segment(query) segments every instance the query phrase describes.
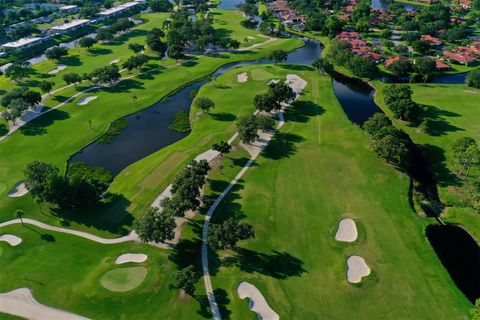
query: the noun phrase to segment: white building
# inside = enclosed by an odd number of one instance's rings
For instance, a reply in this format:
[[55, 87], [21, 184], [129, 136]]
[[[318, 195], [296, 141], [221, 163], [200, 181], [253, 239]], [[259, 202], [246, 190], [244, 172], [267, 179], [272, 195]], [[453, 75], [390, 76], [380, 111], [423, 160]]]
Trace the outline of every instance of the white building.
[[59, 8], [60, 12], [65, 13], [74, 13], [78, 11], [79, 9], [77, 5], [66, 5]]
[[78, 29], [87, 25], [91, 23], [91, 21], [86, 19], [77, 19], [79, 20], [74, 20], [65, 24], [53, 27], [50, 30], [55, 32], [64, 33], [72, 31]]
[[41, 43], [43, 38], [39, 37], [31, 37], [29, 38], [23, 38], [16, 41], [11, 42], [1, 45], [2, 48], [6, 49], [17, 50], [21, 50], [32, 47]]
[[104, 18], [108, 18], [116, 16], [121, 14], [141, 4], [141, 2], [131, 1], [133, 2], [128, 2], [112, 8], [102, 11], [97, 14]]

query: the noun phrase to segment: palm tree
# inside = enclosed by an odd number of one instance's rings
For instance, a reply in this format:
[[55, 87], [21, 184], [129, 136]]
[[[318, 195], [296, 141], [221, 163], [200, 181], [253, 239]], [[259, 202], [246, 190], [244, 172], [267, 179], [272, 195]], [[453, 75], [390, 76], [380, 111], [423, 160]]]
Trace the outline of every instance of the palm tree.
[[24, 213], [24, 212], [20, 210], [16, 210], [16, 212], [15, 213], [17, 218], [19, 218], [22, 224], [23, 225], [24, 225], [23, 218], [22, 220]]

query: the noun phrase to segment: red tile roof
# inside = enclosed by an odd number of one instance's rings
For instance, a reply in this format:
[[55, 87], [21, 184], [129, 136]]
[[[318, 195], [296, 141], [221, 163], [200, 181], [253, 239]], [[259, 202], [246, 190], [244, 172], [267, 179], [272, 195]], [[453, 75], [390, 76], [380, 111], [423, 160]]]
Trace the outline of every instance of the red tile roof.
[[432, 37], [431, 35], [425, 34], [427, 35], [422, 35], [421, 40], [427, 42], [434, 43], [435, 45], [439, 45], [441, 44], [441, 40], [435, 37]]
[[396, 56], [398, 57], [394, 57], [386, 60], [385, 63], [385, 67], [387, 67], [387, 68], [395, 62], [402, 60], [406, 60], [406, 58], [404, 57]]
[[476, 60], [475, 59], [475, 58], [465, 54], [456, 53], [447, 51], [444, 51], [443, 54], [445, 58], [459, 62], [459, 63], [468, 64]]
[[443, 60], [436, 59], [435, 61], [436, 65], [436, 69], [449, 69], [450, 67], [450, 66], [442, 61]]

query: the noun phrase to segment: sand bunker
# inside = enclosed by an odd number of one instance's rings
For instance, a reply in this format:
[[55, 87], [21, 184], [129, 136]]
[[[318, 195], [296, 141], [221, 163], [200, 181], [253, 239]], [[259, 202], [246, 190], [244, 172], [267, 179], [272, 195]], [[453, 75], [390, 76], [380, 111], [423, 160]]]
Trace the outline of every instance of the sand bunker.
[[248, 36], [247, 38], [252, 40], [256, 38], [252, 36]]
[[118, 64], [120, 61], [120, 59], [115, 59], [109, 62], [111, 63], [108, 63], [112, 65], [113, 64]]
[[363, 258], [359, 256], [352, 256], [347, 259], [347, 280], [351, 283], [357, 283], [361, 282], [362, 278], [369, 275], [371, 270], [370, 269]]
[[247, 282], [241, 282], [236, 290], [238, 294], [241, 299], [250, 298], [249, 307], [252, 311], [256, 312], [259, 319], [268, 320], [277, 320], [280, 318], [278, 314], [270, 308], [270, 307], [260, 291], [253, 285]]
[[87, 318], [71, 313], [44, 305], [35, 300], [29, 288], [20, 288], [9, 292], [0, 294], [0, 312], [5, 313], [32, 320], [50, 320], [54, 319], [71, 320], [89, 320]]
[[248, 76], [247, 72], [241, 72], [243, 73], [238, 73], [237, 76], [237, 82], [242, 83], [243, 83], [247, 82], [248, 78]]
[[97, 96], [86, 96], [82, 97], [82, 98], [78, 100], [77, 104], [80, 105], [85, 105], [94, 100], [97, 99]]
[[25, 182], [18, 182], [15, 186], [13, 190], [8, 193], [8, 196], [11, 197], [16, 198], [14, 197], [19, 197], [23, 196], [28, 193], [28, 190]]
[[141, 285], [147, 275], [147, 268], [143, 267], [131, 267], [127, 268], [119, 268], [111, 270], [105, 273], [102, 277], [100, 281], [102, 286], [108, 290], [116, 292], [124, 292], [132, 290], [136, 288]]
[[63, 64], [60, 64], [56, 67], [47, 73], [51, 75], [56, 74], [61, 71], [65, 69], [67, 66]]
[[119, 256], [115, 261], [116, 264], [120, 264], [132, 262], [137, 263], [141, 263], [147, 260], [147, 255], [143, 254], [139, 254], [127, 253]]
[[349, 218], [345, 218], [347, 219], [342, 219], [339, 224], [339, 225], [335, 238], [337, 241], [350, 242], [354, 242], [357, 238], [357, 230], [355, 222], [351, 219]]
[[12, 246], [16, 246], [20, 244], [22, 241], [22, 239], [21, 238], [14, 235], [6, 234], [2, 234], [4, 235], [0, 235], [0, 241], [4, 241], [8, 243]]
[[297, 95], [297, 96], [303, 91], [307, 84], [307, 81], [294, 74], [289, 74], [286, 76], [287, 80], [287, 81], [292, 89]]

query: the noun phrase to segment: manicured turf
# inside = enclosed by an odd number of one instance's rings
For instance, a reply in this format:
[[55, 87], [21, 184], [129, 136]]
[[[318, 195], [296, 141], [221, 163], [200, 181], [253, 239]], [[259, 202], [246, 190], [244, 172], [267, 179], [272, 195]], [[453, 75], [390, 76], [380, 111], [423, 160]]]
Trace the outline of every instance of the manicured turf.
[[[434, 171], [437, 175], [439, 193], [443, 203], [452, 208], [447, 208], [447, 211], [454, 210], [446, 214], [446, 220], [458, 223], [465, 228], [480, 242], [480, 218], [471, 208], [467, 208], [468, 204], [468, 197], [472, 182], [480, 176], [480, 170], [470, 170], [470, 177], [466, 180], [458, 175], [458, 169], [453, 160], [452, 146], [459, 137], [471, 136], [480, 144], [480, 128], [479, 124], [480, 114], [480, 90], [462, 85], [424, 84], [412, 84], [414, 101], [426, 108], [426, 112], [422, 114], [422, 118], [429, 119], [432, 123], [430, 133], [423, 133], [418, 128], [401, 121], [396, 121], [397, 125], [408, 133], [414, 141], [422, 145], [432, 163]], [[378, 82], [373, 83], [377, 88], [376, 101], [385, 111], [391, 115], [390, 110], [384, 105], [381, 91], [385, 84]]]
[[230, 37], [240, 42], [242, 47], [248, 47], [254, 44], [263, 42], [267, 39], [264, 37], [259, 36], [259, 32], [255, 30], [249, 29], [244, 28], [241, 23], [245, 18], [240, 11], [236, 10], [224, 10], [216, 8], [211, 10], [214, 20], [214, 27], [219, 34]]
[[139, 286], [144, 280], [148, 273], [148, 269], [140, 266], [135, 267], [117, 268], [109, 271], [105, 273], [102, 277], [100, 281], [101, 285], [108, 290], [116, 292], [124, 292], [132, 290]]
[[[310, 83], [300, 101], [285, 114], [287, 122], [255, 164], [222, 202], [212, 221], [217, 222], [228, 217], [237, 217], [253, 225], [256, 233], [256, 239], [241, 242], [238, 251], [222, 251], [210, 256], [210, 268], [214, 288], [226, 290], [227, 297], [222, 296], [224, 317], [232, 319], [255, 319], [255, 314], [248, 309], [246, 301], [239, 298], [235, 291], [240, 281], [247, 281], [257, 286], [273, 309], [284, 319], [465, 319], [471, 304], [456, 287], [434, 252], [424, 234], [425, 220], [415, 215], [408, 203], [408, 177], [382, 162], [369, 148], [368, 137], [360, 128], [351, 124], [334, 96], [331, 80], [310, 71], [289, 70], [276, 67], [267, 71], [276, 74], [296, 73]], [[345, 277], [347, 257], [354, 254], [364, 257], [372, 271], [362, 284], [356, 285], [349, 284]], [[339, 222], [344, 216], [356, 220], [359, 235], [358, 240], [350, 244], [338, 243], [333, 239]], [[218, 175], [208, 186], [217, 193], [221, 192], [218, 187], [231, 179]], [[225, 95], [238, 94], [236, 89], [225, 88]], [[265, 87], [266, 81], [258, 81], [256, 87]], [[243, 95], [255, 95], [245, 89]]]
[[[68, 158], [83, 147], [106, 132], [111, 122], [122, 116], [152, 105], [166, 95], [187, 83], [206, 76], [225, 63], [258, 58], [275, 49], [292, 49], [301, 45], [301, 41], [296, 39], [279, 39], [248, 52], [226, 54], [218, 56], [203, 56], [184, 65], [158, 70], [133, 79], [124, 81], [116, 86], [88, 93], [88, 95], [97, 95], [97, 99], [84, 106], [79, 106], [75, 103], [80, 97], [57, 110], [39, 118], [16, 132], [0, 143], [2, 150], [2, 161], [0, 165], [0, 176], [5, 177], [6, 189], [1, 193], [2, 201], [0, 205], [1, 220], [8, 220], [13, 218], [15, 210], [20, 209], [25, 211], [26, 215], [52, 224], [61, 225], [62, 218], [66, 217], [70, 227], [83, 229], [106, 236], [127, 233], [132, 220], [132, 213], [142, 212], [170, 182], [175, 173], [200, 152], [210, 148], [212, 135], [227, 138], [227, 134], [235, 132], [232, 115], [238, 114], [238, 103], [232, 99], [229, 103], [220, 103], [210, 116], [194, 120], [192, 133], [188, 138], [168, 147], [128, 168], [116, 178], [110, 191], [116, 194], [114, 201], [115, 206], [106, 205], [80, 213], [56, 212], [43, 207], [43, 215], [29, 196], [13, 199], [5, 196], [15, 183], [23, 179], [23, 170], [28, 162], [35, 160], [52, 162], [61, 168], [65, 167]], [[71, 96], [76, 90], [72, 87], [45, 101], [52, 107], [65, 97]], [[139, 97], [134, 104], [132, 99], [133, 95]], [[99, 219], [99, 211], [106, 213]]]
[[[74, 236], [42, 230], [32, 226], [16, 225], [2, 228], [0, 232], [17, 235], [24, 240], [20, 245], [13, 247], [4, 242], [0, 242], [0, 246], [3, 250], [1, 270], [0, 292], [7, 292], [16, 288], [25, 287], [32, 289], [35, 298], [42, 303], [94, 319], [197, 319], [204, 317], [200, 314], [205, 314], [205, 307], [195, 299], [179, 295], [179, 291], [168, 289], [172, 274], [177, 268], [174, 257], [175, 252], [141, 244], [129, 243], [114, 245], [104, 245]], [[128, 270], [132, 265], [119, 267], [114, 262], [117, 257], [125, 252], [140, 252], [148, 255], [148, 260], [141, 265], [148, 269], [147, 277], [138, 287], [126, 293], [112, 292], [104, 288], [101, 283], [105, 273], [111, 270]], [[200, 282], [198, 292], [200, 298], [204, 291]]]

